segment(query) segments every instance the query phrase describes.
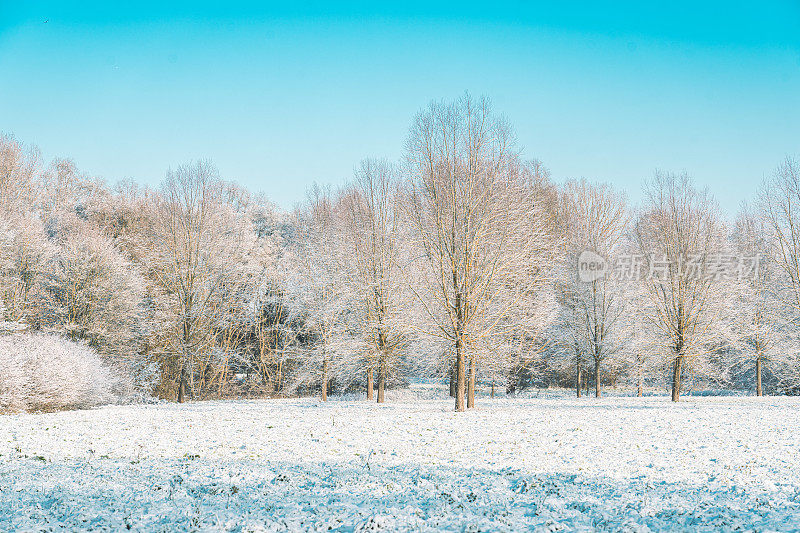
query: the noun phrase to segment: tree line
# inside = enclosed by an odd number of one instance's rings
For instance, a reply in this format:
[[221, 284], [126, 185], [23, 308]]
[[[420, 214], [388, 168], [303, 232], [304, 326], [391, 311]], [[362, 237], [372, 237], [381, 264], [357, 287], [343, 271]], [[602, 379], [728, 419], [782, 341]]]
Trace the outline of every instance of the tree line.
[[52, 333], [92, 350], [140, 392], [177, 400], [263, 395], [319, 394], [324, 401], [331, 391], [352, 391], [383, 403], [386, 390], [420, 378], [447, 380], [457, 410], [474, 407], [478, 387], [514, 391], [533, 386], [573, 386], [579, 397], [592, 383], [598, 397], [604, 385], [630, 386], [639, 393], [669, 387], [675, 402], [688, 387], [796, 393], [800, 390], [800, 163], [788, 157], [763, 184], [757, 197], [730, 220], [722, 215], [712, 196], [685, 175], [658, 173], [646, 182], [644, 200], [636, 207], [610, 185], [579, 180], [557, 184], [541, 161], [524, 159], [509, 121], [494, 111], [489, 99], [464, 96], [456, 100], [432, 102], [413, 118], [401, 160], [366, 159], [358, 164], [350, 182], [339, 188], [314, 186], [296, 209], [281, 211], [266, 198], [223, 179], [210, 161], [191, 162], [168, 171], [159, 188], [148, 188], [129, 181], [111, 185], [81, 173], [69, 159], [44, 163], [39, 152], [7, 134], [0, 139], [0, 327], [28, 346], [30, 334]]

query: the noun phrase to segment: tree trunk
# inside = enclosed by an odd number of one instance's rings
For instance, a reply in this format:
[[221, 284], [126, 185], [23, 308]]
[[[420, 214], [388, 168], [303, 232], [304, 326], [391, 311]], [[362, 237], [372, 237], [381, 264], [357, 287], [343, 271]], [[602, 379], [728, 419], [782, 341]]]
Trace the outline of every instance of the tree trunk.
[[597, 398], [601, 397], [601, 391], [600, 370], [600, 361], [597, 359], [595, 359], [595, 397]]
[[184, 403], [185, 401], [187, 390], [187, 373], [186, 369], [187, 361], [191, 362], [189, 356], [190, 353], [188, 348], [191, 337], [190, 333], [191, 329], [189, 322], [184, 315], [183, 326], [183, 333], [182, 337], [183, 343], [183, 357], [181, 361], [181, 367], [178, 391], [178, 397], [177, 399], [178, 403]]
[[493, 381], [491, 384], [491, 398], [494, 399], [495, 393], [495, 386]]
[[640, 360], [638, 363], [638, 369], [637, 392], [637, 396], [642, 398], [643, 394], [643, 370], [642, 365]]
[[186, 376], [185, 361], [181, 368], [177, 398], [177, 403], [184, 403], [186, 394]]
[[451, 365], [449, 376], [449, 393], [452, 398], [456, 397], [456, 365]]
[[682, 361], [683, 355], [678, 355], [675, 359], [673, 365], [672, 395], [671, 400], [675, 402], [679, 401], [681, 382]]
[[475, 408], [475, 385], [476, 363], [475, 357], [474, 356], [470, 358], [469, 378], [468, 383], [468, 387], [467, 408]]
[[322, 401], [327, 401], [328, 391], [328, 361], [326, 356], [323, 360], [322, 372], [322, 376], [321, 397]]
[[456, 341], [456, 385], [455, 408], [456, 411], [463, 412], [465, 409], [465, 362], [464, 358], [465, 356], [461, 339], [459, 336]]
[[377, 399], [377, 403], [384, 403], [385, 399], [386, 372], [385, 362], [382, 361], [379, 366], [378, 387]]
[[[465, 388], [466, 390], [465, 375], [466, 370], [465, 365], [464, 328], [464, 315], [462, 305], [462, 296], [460, 292], [456, 292], [455, 297], [456, 323], [455, 333], [456, 347], [456, 387], [455, 410], [462, 413], [465, 409]], [[455, 270], [453, 273], [453, 287], [458, 288], [458, 282]]]
[[582, 371], [579, 357], [576, 360], [576, 390], [577, 398], [581, 398], [582, 390]]
[[762, 361], [759, 355], [756, 359], [756, 393], [759, 397], [763, 395], [762, 386]]
[[367, 400], [374, 400], [374, 386], [373, 369], [369, 368], [367, 372]]

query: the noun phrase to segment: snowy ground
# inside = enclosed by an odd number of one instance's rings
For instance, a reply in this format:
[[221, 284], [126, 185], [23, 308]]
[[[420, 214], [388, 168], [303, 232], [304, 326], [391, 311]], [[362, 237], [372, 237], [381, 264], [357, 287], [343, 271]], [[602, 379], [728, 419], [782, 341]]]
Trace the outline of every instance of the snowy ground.
[[584, 399], [544, 395], [537, 398], [480, 400], [477, 410], [456, 414], [447, 399], [418, 399], [407, 393], [388, 396], [394, 402], [382, 405], [353, 400], [320, 403], [314, 399], [220, 402], [115, 407], [64, 413], [0, 416], [0, 531], [77, 529], [159, 531], [194, 530], [273, 531], [296, 530], [340, 531], [453, 530], [457, 531], [660, 530], [800, 530], [800, 400], [783, 398], [689, 398], [674, 406], [664, 397]]

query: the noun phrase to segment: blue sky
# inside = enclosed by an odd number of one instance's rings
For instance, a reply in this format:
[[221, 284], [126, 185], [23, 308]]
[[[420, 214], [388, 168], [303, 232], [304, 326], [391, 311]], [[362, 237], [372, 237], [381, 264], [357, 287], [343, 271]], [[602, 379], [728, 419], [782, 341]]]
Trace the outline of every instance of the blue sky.
[[413, 114], [432, 99], [452, 99], [466, 92], [488, 95], [515, 126], [526, 156], [542, 159], [558, 181], [575, 176], [612, 183], [638, 201], [643, 180], [659, 169], [692, 174], [699, 184], [708, 186], [728, 213], [756, 191], [759, 182], [787, 155], [800, 155], [800, 0], [771, 0], [747, 2], [504, 2], [441, 4], [420, 1], [387, 8], [372, 2], [329, 4], [318, 2], [277, 5], [236, 2], [56, 2], [0, 0], [0, 130], [39, 146], [46, 157], [71, 156], [82, 169], [112, 182], [125, 177], [156, 185], [169, 167], [200, 157], [212, 158], [224, 176], [265, 193], [285, 208], [302, 199], [311, 182], [342, 184], [362, 157], [398, 158]]

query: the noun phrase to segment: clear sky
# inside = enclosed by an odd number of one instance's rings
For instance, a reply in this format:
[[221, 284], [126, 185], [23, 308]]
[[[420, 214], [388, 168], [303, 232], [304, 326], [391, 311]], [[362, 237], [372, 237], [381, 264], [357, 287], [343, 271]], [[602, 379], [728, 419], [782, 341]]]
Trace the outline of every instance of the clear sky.
[[643, 181], [657, 169], [689, 173], [711, 190], [728, 213], [753, 194], [759, 182], [787, 155], [800, 155], [800, 0], [722, 1], [600, 1], [452, 3], [403, 2], [401, 7], [382, 7], [376, 2], [339, 3], [311, 2], [270, 5], [263, 2], [66, 1], [0, 0], [0, 130], [39, 146], [46, 157], [71, 156], [81, 169], [111, 181], [126, 178], [157, 185], [169, 167], [200, 157], [211, 158], [225, 177], [265, 193], [285, 208], [302, 199], [311, 182], [342, 184], [362, 157], [399, 157], [413, 114], [432, 99], [452, 99], [466, 92], [488, 95], [515, 126], [525, 155], [541, 159], [559, 180], [572, 177], [611, 182], [638, 201]]

